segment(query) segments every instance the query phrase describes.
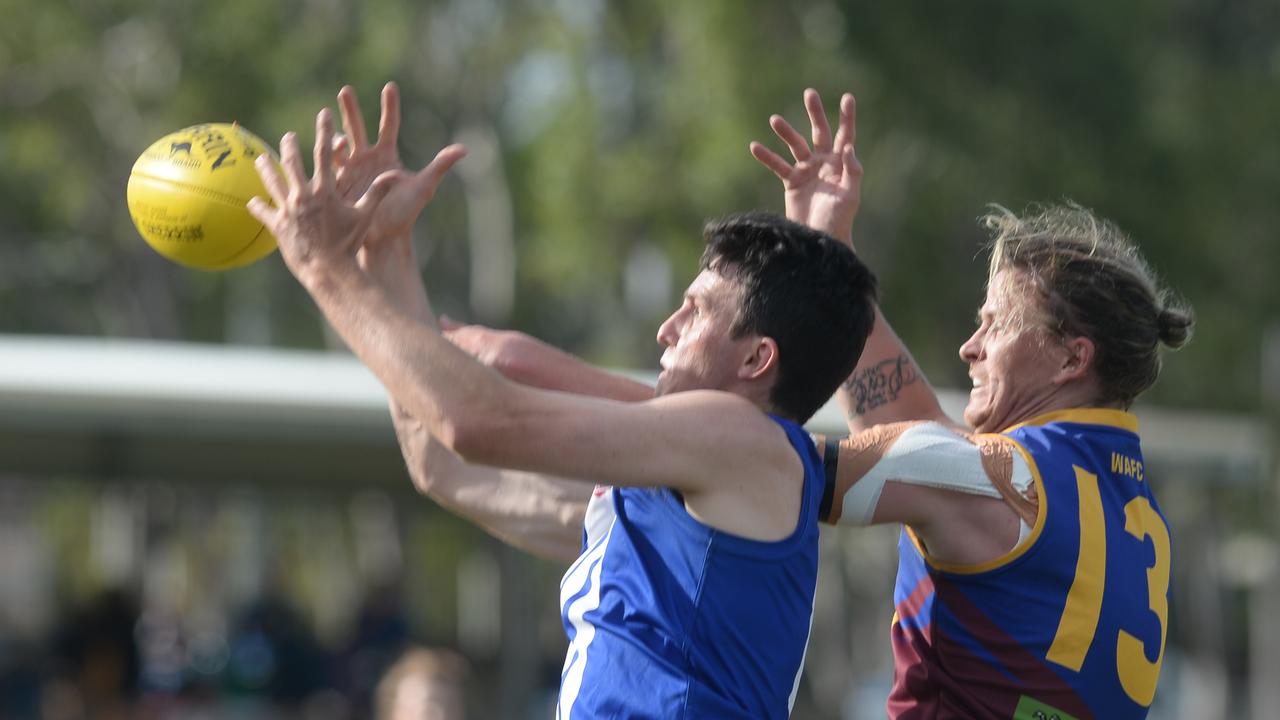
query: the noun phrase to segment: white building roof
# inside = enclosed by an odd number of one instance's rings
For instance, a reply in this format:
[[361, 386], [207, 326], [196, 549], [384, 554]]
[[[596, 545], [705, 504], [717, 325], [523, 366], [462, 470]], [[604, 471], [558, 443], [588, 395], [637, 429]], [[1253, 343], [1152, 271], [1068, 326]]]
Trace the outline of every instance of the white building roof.
[[[336, 476], [362, 467], [380, 472], [399, 468], [383, 387], [353, 356], [343, 353], [93, 338], [0, 335], [0, 472], [86, 473], [183, 475], [211, 479], [221, 472], [252, 478], [269, 472], [301, 477], [311, 473]], [[1142, 407], [1138, 411], [1147, 459], [1225, 466], [1233, 476], [1261, 473], [1270, 463], [1265, 425], [1254, 417]], [[843, 434], [842, 413], [832, 401], [808, 425], [817, 432]], [[966, 395], [945, 389], [940, 393], [945, 411], [957, 418]], [[623, 370], [630, 377], [652, 381], [653, 373]]]

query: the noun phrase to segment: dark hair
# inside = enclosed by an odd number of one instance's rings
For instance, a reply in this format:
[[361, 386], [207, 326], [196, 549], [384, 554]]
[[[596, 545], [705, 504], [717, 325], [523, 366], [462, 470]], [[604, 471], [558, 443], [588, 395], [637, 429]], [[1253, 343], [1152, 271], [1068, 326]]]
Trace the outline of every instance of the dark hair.
[[1002, 269], [1009, 268], [1024, 272], [1039, 297], [1049, 330], [1092, 339], [1096, 347], [1095, 370], [1103, 403], [1115, 402], [1127, 407], [1157, 380], [1161, 369], [1160, 344], [1175, 350], [1189, 341], [1195, 318], [1190, 309], [1178, 303], [1169, 292], [1160, 289], [1153, 271], [1132, 242], [1115, 225], [1074, 204], [1031, 207], [1022, 218], [997, 205], [981, 221], [993, 234], [989, 281]]
[[876, 279], [850, 247], [822, 233], [770, 213], [754, 212], [732, 216], [708, 223], [703, 232], [707, 244], [700, 265], [740, 284], [743, 297], [731, 333], [735, 339], [750, 333], [773, 338], [779, 349], [779, 373], [768, 400], [778, 413], [800, 423], [806, 422], [854, 370], [874, 322]]

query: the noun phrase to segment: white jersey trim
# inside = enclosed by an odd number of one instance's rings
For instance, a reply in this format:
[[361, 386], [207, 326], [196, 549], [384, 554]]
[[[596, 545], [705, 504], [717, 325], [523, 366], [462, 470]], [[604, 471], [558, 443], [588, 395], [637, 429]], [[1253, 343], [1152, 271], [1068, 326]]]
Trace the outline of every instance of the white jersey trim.
[[[793, 683], [793, 687], [788, 700], [788, 710], [789, 714], [793, 710], [805, 664], [807, 657], [807, 652], [809, 644], [812, 638], [812, 630], [814, 617], [815, 613], [813, 604], [811, 606], [809, 622], [809, 627], [803, 652]], [[817, 594], [815, 590], [814, 597], [815, 606]]]
[[[557, 720], [571, 720], [573, 706], [580, 692], [587, 665], [589, 648], [596, 635], [596, 627], [585, 615], [600, 607], [601, 579], [604, 559], [617, 518], [613, 510], [612, 489], [594, 495], [590, 502], [585, 523], [589, 547], [567, 572], [561, 583], [561, 604], [566, 617], [575, 630], [573, 638], [567, 649], [556, 712]], [[588, 591], [577, 599], [570, 599], [586, 587]]]

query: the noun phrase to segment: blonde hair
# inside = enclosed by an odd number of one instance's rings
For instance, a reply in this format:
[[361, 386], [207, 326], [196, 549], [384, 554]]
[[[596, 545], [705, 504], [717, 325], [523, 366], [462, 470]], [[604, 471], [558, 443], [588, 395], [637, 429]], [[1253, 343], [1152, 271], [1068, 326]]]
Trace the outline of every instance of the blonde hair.
[[1192, 311], [1159, 286], [1155, 274], [1132, 241], [1114, 225], [1077, 204], [1032, 206], [1022, 217], [996, 204], [980, 221], [991, 234], [988, 283], [1003, 269], [1020, 271], [1039, 300], [1047, 329], [1062, 335], [1089, 337], [1096, 346], [1094, 366], [1104, 403], [1118, 403], [1125, 407], [1155, 382], [1161, 370], [1160, 344], [1175, 350], [1189, 341], [1194, 323]]

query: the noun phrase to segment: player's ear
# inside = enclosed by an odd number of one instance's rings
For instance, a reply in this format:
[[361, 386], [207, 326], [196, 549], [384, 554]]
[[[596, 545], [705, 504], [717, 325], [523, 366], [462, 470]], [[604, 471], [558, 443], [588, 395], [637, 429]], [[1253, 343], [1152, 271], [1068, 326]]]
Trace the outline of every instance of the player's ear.
[[1064, 351], [1060, 368], [1054, 379], [1058, 384], [1083, 378], [1091, 371], [1096, 358], [1096, 345], [1090, 338], [1082, 336], [1066, 337], [1062, 346]]
[[743, 380], [753, 380], [758, 379], [775, 370], [779, 362], [778, 347], [776, 341], [770, 337], [759, 336], [755, 338], [749, 352], [744, 359], [738, 371], [739, 378]]

